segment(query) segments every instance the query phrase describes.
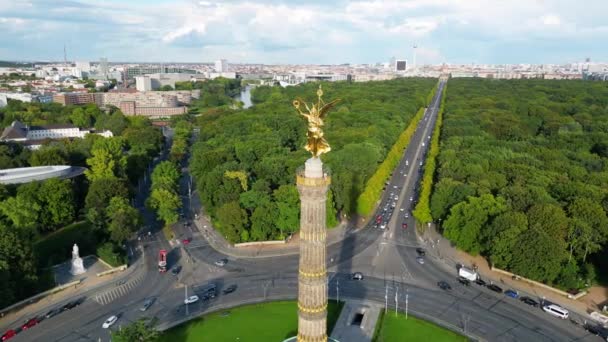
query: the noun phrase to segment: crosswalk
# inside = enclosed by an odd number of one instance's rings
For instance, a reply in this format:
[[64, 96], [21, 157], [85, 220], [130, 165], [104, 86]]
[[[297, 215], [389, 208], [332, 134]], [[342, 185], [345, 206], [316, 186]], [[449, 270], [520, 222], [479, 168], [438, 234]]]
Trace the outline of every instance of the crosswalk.
[[95, 295], [95, 301], [102, 305], [108, 304], [127, 293], [135, 287], [142, 281], [144, 277], [144, 272], [140, 272], [142, 273], [124, 283], [104, 292], [99, 293]]

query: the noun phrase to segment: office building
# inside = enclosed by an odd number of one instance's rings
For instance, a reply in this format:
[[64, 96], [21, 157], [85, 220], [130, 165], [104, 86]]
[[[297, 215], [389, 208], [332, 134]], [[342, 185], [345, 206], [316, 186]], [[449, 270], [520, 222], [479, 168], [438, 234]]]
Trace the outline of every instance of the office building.
[[144, 92], [153, 90], [152, 85], [152, 81], [150, 76], [146, 75], [147, 76], [136, 76], [135, 78], [137, 91]]
[[70, 93], [58, 93], [53, 96], [53, 102], [59, 103], [63, 105], [79, 105], [91, 103], [95, 103], [99, 106], [101, 106], [103, 99], [103, 93], [98, 93], [76, 92], [72, 92]]
[[406, 60], [396, 60], [395, 63], [395, 71], [399, 72], [403, 72], [406, 71], [407, 64]]
[[101, 58], [100, 60], [99, 73], [106, 79], [109, 72], [108, 62], [107, 58]]
[[76, 61], [75, 63], [75, 67], [79, 69], [80, 69], [81, 72], [84, 72], [89, 73], [91, 70], [90, 62], [86, 61]]
[[227, 72], [228, 66], [227, 60], [223, 59], [221, 59], [216, 61], [215, 62], [215, 70], [218, 74], [219, 73]]
[[133, 67], [126, 67], [124, 73], [125, 79], [133, 79], [137, 76], [164, 73], [162, 74], [171, 73], [186, 73], [193, 74], [197, 73], [195, 70], [179, 68], [172, 67], [158, 66], [148, 66], [146, 67], [137, 66]]

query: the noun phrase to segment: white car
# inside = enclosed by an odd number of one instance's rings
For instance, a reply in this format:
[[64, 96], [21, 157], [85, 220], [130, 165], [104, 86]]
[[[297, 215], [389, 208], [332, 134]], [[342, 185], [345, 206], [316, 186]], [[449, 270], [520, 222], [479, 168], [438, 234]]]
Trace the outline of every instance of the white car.
[[226, 265], [228, 261], [227, 259], [221, 259], [215, 262], [216, 267], [217, 266], [222, 267]]
[[400, 211], [403, 212], [404, 210], [404, 208], [400, 208]]
[[406, 212], [404, 216], [406, 219], [409, 218], [409, 213]]
[[386, 227], [386, 223], [382, 223], [380, 226], [380, 229], [384, 230]]
[[410, 199], [410, 202], [413, 201], [413, 197], [410, 197], [409, 201]]
[[102, 328], [107, 329], [115, 323], [118, 319], [118, 317], [114, 315], [112, 315], [103, 323]]
[[396, 202], [398, 200], [398, 196], [395, 196], [394, 199]]
[[189, 297], [184, 300], [184, 304], [191, 304], [197, 302], [199, 299], [200, 298], [196, 295], [194, 295]]
[[422, 144], [423, 148], [425, 145], [425, 143], [423, 141]]

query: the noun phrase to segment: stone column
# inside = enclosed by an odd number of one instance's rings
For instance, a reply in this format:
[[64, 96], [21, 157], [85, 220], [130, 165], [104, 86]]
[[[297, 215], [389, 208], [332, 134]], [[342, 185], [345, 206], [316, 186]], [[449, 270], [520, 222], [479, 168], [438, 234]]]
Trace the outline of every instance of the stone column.
[[322, 163], [319, 158], [312, 158], [306, 161], [304, 172], [299, 172], [297, 176], [297, 185], [301, 200], [300, 241], [300, 249], [298, 287], [298, 330], [297, 341], [308, 342], [327, 342], [327, 301], [326, 244], [326, 206], [327, 192], [331, 179], [324, 173]]

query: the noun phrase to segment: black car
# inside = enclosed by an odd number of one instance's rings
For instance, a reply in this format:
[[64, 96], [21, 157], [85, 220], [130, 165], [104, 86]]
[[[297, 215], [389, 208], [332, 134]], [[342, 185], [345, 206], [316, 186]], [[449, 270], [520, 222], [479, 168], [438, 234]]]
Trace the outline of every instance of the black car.
[[62, 312], [62, 308], [56, 308], [51, 310], [44, 315], [44, 318], [50, 318]]
[[444, 290], [450, 290], [452, 289], [450, 285], [446, 282], [444, 281], [440, 281], [437, 283], [438, 287], [439, 287]]
[[232, 284], [234, 285], [231, 285], [226, 288], [222, 291], [224, 295], [225, 294], [228, 294], [233, 292], [237, 289], [237, 285], [236, 284]]
[[423, 256], [425, 256], [426, 253], [424, 249], [422, 248], [416, 248], [416, 253], [417, 251], [418, 255]]
[[216, 295], [215, 291], [208, 291], [204, 293], [203, 293], [201, 297], [201, 298], [203, 301], [212, 299], [216, 297]]
[[501, 288], [498, 286], [494, 284], [490, 284], [486, 286], [488, 287], [487, 288], [493, 291], [498, 293], [502, 293], [503, 292], [502, 288]]
[[608, 334], [608, 330], [598, 325], [595, 325], [587, 323], [582, 327], [591, 334], [601, 337], [602, 339], [607, 340]]
[[62, 307], [62, 311], [69, 310], [70, 310], [80, 305], [84, 300], [84, 298], [80, 298], [78, 299], [73, 301], [66, 304]]
[[182, 268], [181, 266], [176, 266], [172, 268], [171, 273], [174, 275], [178, 275]]
[[467, 279], [461, 276], [460, 275], [457, 279], [459, 283], [465, 286], [469, 286], [470, 284], [470, 280]]
[[477, 278], [475, 281], [475, 283], [481, 286], [486, 286], [486, 282], [480, 278]]
[[529, 297], [525, 296], [524, 296], [520, 298], [520, 302], [521, 301], [526, 304], [534, 307], [538, 307], [539, 305], [539, 303], [533, 299]]

